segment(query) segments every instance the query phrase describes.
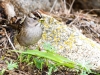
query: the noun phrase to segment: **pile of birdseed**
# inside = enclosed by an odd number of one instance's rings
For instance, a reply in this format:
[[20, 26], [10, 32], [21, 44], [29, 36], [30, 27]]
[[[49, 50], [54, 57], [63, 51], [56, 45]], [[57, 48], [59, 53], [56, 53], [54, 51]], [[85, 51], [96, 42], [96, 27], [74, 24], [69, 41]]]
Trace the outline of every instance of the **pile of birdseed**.
[[56, 52], [63, 56], [68, 58], [76, 62], [80, 63], [84, 65], [90, 65], [92, 70], [100, 70], [99, 65], [100, 67], [100, 45], [94, 41], [84, 36], [77, 28], [73, 26], [74, 27], [69, 27], [58, 21], [52, 17], [44, 14], [42, 14], [43, 18], [44, 18], [43, 27], [43, 34], [41, 40], [40, 39], [38, 43], [42, 50], [43, 46], [44, 43], [49, 43], [54, 47]]

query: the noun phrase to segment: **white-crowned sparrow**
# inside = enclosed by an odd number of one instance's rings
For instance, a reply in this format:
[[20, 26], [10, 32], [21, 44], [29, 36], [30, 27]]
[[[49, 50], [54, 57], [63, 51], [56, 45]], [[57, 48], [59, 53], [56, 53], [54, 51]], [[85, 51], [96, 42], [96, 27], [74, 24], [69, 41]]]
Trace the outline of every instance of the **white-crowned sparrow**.
[[21, 29], [18, 35], [17, 34], [17, 39], [20, 45], [25, 46], [33, 45], [34, 44], [38, 42], [42, 35], [42, 30], [41, 23], [38, 22], [38, 18], [31, 13], [31, 14], [26, 17], [23, 24]]

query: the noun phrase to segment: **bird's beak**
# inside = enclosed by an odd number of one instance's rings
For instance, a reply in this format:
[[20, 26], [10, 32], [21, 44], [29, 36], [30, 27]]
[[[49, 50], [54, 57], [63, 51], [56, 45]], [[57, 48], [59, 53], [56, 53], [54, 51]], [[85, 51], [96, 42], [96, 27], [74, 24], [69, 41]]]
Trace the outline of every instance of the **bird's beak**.
[[45, 20], [42, 18], [40, 19], [39, 20], [40, 23], [44, 23]]

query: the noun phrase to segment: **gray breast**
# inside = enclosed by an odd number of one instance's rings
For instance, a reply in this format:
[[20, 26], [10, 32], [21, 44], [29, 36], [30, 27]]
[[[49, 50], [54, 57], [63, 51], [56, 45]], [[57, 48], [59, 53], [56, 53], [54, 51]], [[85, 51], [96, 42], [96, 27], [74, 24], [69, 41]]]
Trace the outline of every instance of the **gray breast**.
[[20, 36], [19, 40], [20, 38], [19, 42], [21, 45], [26, 46], [32, 45], [38, 42], [39, 40], [42, 36], [42, 28], [39, 26], [35, 26], [37, 27], [28, 28], [30, 27], [24, 28], [26, 29], [22, 31], [25, 31], [25, 35], [23, 36], [22, 34], [24, 33], [20, 34]]

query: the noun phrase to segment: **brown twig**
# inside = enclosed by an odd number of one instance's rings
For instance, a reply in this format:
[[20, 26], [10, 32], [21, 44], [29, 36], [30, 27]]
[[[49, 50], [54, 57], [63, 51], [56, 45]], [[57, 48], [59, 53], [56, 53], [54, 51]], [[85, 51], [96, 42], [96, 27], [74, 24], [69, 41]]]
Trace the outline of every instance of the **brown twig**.
[[13, 49], [14, 50], [16, 50], [14, 46], [9, 37], [7, 34], [6, 30], [3, 28], [4, 31], [7, 38]]
[[64, 0], [64, 11], [65, 15], [67, 11], [66, 4], [66, 0]]
[[53, 9], [57, 2], [57, 0], [55, 0], [53, 5], [50, 11], [50, 14], [53, 10]]
[[76, 1], [74, 0], [73, 0], [68, 12], [69, 15], [71, 11], [74, 3]]
[[[14, 50], [16, 50], [14, 46], [9, 37], [7, 34], [6, 29], [4, 27], [3, 29], [7, 38], [13, 49]], [[16, 51], [17, 57], [19, 55]]]
[[71, 25], [76, 22], [79, 18], [79, 14], [69, 25], [69, 26], [73, 26]]

